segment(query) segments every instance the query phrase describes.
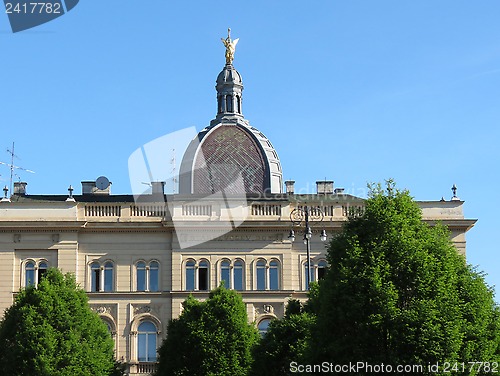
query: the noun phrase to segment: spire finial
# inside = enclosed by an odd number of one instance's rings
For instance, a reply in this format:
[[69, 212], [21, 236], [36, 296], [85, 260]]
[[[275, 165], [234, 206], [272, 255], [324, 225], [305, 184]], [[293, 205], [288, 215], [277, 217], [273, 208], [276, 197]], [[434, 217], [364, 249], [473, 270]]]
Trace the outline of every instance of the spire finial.
[[231, 30], [232, 29], [228, 28], [228, 35], [226, 39], [221, 38], [222, 42], [226, 48], [225, 58], [226, 56], [226, 64], [232, 64], [232, 63], [234, 59], [234, 55], [236, 46], [239, 40], [239, 38], [235, 39], [236, 40], [231, 40], [231, 35], [230, 37]]

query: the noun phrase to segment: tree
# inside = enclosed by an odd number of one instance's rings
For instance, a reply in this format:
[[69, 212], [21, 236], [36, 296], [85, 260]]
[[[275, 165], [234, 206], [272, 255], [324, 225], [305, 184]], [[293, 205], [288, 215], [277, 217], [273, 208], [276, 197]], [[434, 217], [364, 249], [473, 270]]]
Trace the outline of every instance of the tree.
[[13, 304], [6, 312], [0, 324], [0, 364], [2, 368], [2, 374], [14, 376], [21, 375], [53, 376], [108, 375], [113, 372], [115, 366], [113, 341], [107, 330], [106, 326], [97, 315], [90, 310], [85, 292], [77, 287], [74, 277], [69, 274], [63, 275], [58, 269], [50, 268], [36, 288], [29, 287], [20, 291]]
[[[428, 373], [428, 365], [440, 362], [490, 362], [499, 360], [499, 309], [494, 300], [494, 293], [485, 283], [483, 275], [468, 265], [450, 241], [448, 229], [439, 224], [432, 227], [422, 221], [421, 211], [407, 191], [398, 191], [390, 180], [385, 191], [379, 185], [372, 187], [363, 216], [350, 218], [339, 235], [332, 239], [328, 251], [329, 271], [320, 287], [319, 300], [319, 312], [309, 353], [310, 362], [332, 361], [336, 364], [363, 362], [370, 364], [424, 365], [424, 373]], [[369, 374], [367, 370], [360, 369], [357, 374]]]
[[[265, 335], [260, 341], [258, 346], [254, 350], [254, 361], [251, 374], [256, 376], [268, 374], [272, 370], [272, 375], [281, 375], [285, 376], [290, 374], [290, 364], [293, 362], [301, 363], [304, 357], [310, 337], [312, 325], [314, 324], [316, 317], [315, 313], [311, 312], [310, 299], [304, 307], [299, 300], [293, 299], [289, 299], [286, 309], [285, 317], [281, 319], [276, 319], [271, 322]], [[312, 281], [310, 287], [314, 292], [317, 284]]]
[[170, 321], [167, 330], [167, 336], [159, 350], [159, 363], [156, 375], [161, 376], [178, 376], [182, 375], [197, 376], [238, 376], [247, 375], [252, 363], [251, 350], [260, 338], [254, 325], [248, 323], [245, 304], [238, 293], [221, 286], [210, 293], [209, 297], [206, 301], [201, 302], [190, 296], [183, 302], [183, 311], [179, 318]]

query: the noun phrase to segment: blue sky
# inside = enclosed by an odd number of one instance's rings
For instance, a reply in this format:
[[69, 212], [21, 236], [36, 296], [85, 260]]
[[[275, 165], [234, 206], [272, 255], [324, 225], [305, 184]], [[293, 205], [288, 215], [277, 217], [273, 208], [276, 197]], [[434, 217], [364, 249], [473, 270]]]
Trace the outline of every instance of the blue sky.
[[[131, 193], [127, 161], [136, 148], [164, 135], [191, 126], [201, 129], [216, 115], [215, 78], [224, 65], [224, 48], [220, 40], [231, 26], [233, 38], [240, 38], [234, 64], [244, 78], [243, 111], [247, 119], [269, 137], [280, 155], [285, 179], [296, 180], [296, 188], [314, 190], [315, 180], [330, 179], [353, 194], [365, 195], [367, 183], [394, 177], [399, 187], [408, 188], [417, 200], [449, 199], [455, 182], [467, 217], [480, 219], [468, 235], [468, 261], [488, 273], [487, 282], [500, 286], [496, 233], [499, 220], [495, 199], [499, 188], [500, 92], [500, 4], [499, 0], [465, 1], [387, 1], [223, 1], [85, 0], [63, 17], [36, 28], [12, 34], [6, 15], [0, 16], [1, 74], [0, 161], [9, 162], [6, 150], [15, 140], [17, 164], [37, 172], [18, 174], [28, 182], [28, 193], [64, 194], [71, 183], [80, 194], [80, 182], [105, 175], [113, 182], [112, 193]], [[0, 179], [8, 179], [8, 169], [0, 165]]]

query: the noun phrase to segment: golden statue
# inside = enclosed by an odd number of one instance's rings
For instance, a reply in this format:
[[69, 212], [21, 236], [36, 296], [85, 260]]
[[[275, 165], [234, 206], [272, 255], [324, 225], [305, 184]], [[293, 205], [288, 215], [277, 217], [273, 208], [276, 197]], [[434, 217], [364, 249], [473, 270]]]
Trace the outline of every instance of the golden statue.
[[239, 40], [239, 38], [235, 39], [236, 40], [231, 40], [230, 34], [231, 30], [232, 29], [228, 28], [228, 37], [225, 39], [221, 38], [222, 42], [226, 48], [225, 58], [226, 56], [226, 64], [232, 64], [232, 63], [234, 59], [234, 55], [236, 46]]

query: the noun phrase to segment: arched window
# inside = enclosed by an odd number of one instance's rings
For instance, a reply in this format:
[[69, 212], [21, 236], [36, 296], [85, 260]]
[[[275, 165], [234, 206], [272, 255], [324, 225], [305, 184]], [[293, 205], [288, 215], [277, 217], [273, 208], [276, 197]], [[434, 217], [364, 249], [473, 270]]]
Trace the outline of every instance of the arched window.
[[100, 274], [101, 274], [100, 267], [99, 263], [95, 262], [93, 262], [90, 267], [91, 269], [91, 290], [92, 292], [96, 292], [101, 291], [100, 282], [101, 281]]
[[234, 281], [233, 288], [236, 290], [244, 290], [243, 285], [244, 287], [244, 266], [242, 261], [237, 259], [234, 263], [233, 274]]
[[138, 327], [137, 335], [138, 341], [137, 345], [138, 353], [138, 362], [155, 362], [157, 358], [157, 328], [152, 322], [148, 321], [143, 321]]
[[149, 291], [155, 292], [159, 291], [159, 263], [156, 261], [152, 261], [149, 265]]
[[25, 263], [25, 287], [35, 285], [35, 264], [33, 261], [29, 261]]
[[262, 320], [261, 320], [258, 325], [258, 330], [262, 338], [263, 337], [264, 337], [267, 332], [271, 319], [267, 318]]
[[114, 266], [113, 262], [109, 261], [105, 262], [103, 267], [98, 261], [95, 261], [90, 264], [90, 292], [98, 292], [102, 291], [109, 292], [113, 291], [114, 287]]
[[107, 292], [113, 291], [113, 264], [110, 260], [104, 264], [104, 291]]
[[274, 260], [270, 262], [269, 267], [270, 265], [269, 272], [269, 289], [272, 290], [278, 290], [279, 288], [279, 265], [278, 261]]
[[229, 289], [232, 288], [230, 281], [231, 280], [230, 275], [230, 261], [228, 260], [223, 260], [221, 263], [221, 281], [224, 281], [224, 286]]
[[191, 260], [190, 260], [186, 262], [186, 290], [187, 290], [191, 291], [195, 289], [195, 261]]
[[146, 263], [142, 261], [141, 261], [136, 264], [136, 290], [139, 291], [146, 291]]
[[236, 112], [240, 114], [241, 114], [241, 98], [240, 96], [236, 96], [236, 102], [237, 110]]
[[204, 291], [209, 290], [209, 273], [208, 262], [206, 261], [202, 261], [199, 263], [198, 270], [198, 288], [200, 291]]
[[233, 99], [232, 95], [227, 95], [226, 98], [226, 112], [233, 112], [233, 105], [232, 101]]
[[258, 291], [259, 290], [266, 290], [266, 264], [265, 260], [258, 260], [256, 266], [257, 282], [256, 286]]

